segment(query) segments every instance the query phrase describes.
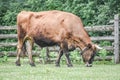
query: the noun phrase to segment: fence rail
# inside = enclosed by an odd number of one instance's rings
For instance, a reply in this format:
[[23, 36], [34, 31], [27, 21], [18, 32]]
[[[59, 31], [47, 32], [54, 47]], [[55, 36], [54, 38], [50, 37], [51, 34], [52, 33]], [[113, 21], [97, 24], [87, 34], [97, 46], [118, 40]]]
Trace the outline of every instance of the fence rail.
[[8, 39], [13, 38], [17, 38], [17, 34], [0, 34], [0, 39], [5, 39], [10, 38]]
[[[87, 26], [84, 28], [88, 31], [113, 31], [114, 29], [114, 25], [102, 25], [100, 26]], [[15, 26], [0, 26], [0, 30], [16, 30], [17, 28], [16, 24]]]
[[[108, 41], [112, 41], [113, 43], [113, 45], [111, 46], [103, 46], [103, 48], [107, 49], [105, 50], [113, 51], [114, 55], [114, 59], [115, 63], [119, 63], [120, 62], [119, 53], [119, 49], [120, 51], [119, 47], [120, 49], [119, 44], [119, 34], [120, 36], [119, 29], [120, 29], [119, 24], [119, 16], [117, 15], [115, 15], [114, 20], [110, 21], [114, 24], [110, 25], [106, 25], [96, 26], [86, 26], [85, 29], [89, 32], [97, 32], [108, 31], [112, 32], [112, 35], [106, 36], [99, 36], [91, 37], [91, 40], [94, 41], [105, 41], [103, 40]], [[3, 39], [17, 39], [17, 34], [0, 34], [0, 40]], [[4, 43], [0, 41], [0, 48], [3, 47], [16, 47], [17, 43], [18, 42], [13, 42], [9, 43], [11, 42]], [[0, 31], [7, 30], [16, 30], [17, 28], [16, 24], [15, 26], [0, 26]], [[16, 55], [16, 52], [10, 52], [9, 53], [11, 56], [12, 54], [13, 53], [13, 55]], [[3, 53], [1, 52], [0, 52], [1, 55]]]
[[17, 26], [0, 26], [0, 30], [16, 30], [17, 28]]

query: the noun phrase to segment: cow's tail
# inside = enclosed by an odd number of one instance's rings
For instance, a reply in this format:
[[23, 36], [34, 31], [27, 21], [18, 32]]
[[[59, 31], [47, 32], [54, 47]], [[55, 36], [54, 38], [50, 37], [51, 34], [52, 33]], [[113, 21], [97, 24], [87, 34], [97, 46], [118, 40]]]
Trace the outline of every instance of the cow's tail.
[[[33, 41], [32, 38], [27, 36], [25, 36], [23, 40], [23, 50], [22, 48], [23, 52], [23, 57], [27, 55], [28, 55], [28, 49], [31, 45], [31, 47], [33, 47], [33, 43], [32, 45]], [[30, 42], [30, 45], [29, 44]]]
[[22, 57], [24, 58], [27, 54], [26, 45], [25, 41], [24, 41], [22, 49], [22, 54], [23, 52]]

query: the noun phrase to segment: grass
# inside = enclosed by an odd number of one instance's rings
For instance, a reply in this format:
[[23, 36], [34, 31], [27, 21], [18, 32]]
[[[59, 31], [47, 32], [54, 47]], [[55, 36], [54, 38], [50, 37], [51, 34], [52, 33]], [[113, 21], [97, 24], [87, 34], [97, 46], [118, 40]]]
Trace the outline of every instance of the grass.
[[61, 63], [61, 67], [55, 67], [54, 64], [38, 64], [40, 63], [36, 62], [36, 67], [32, 67], [29, 65], [27, 60], [21, 59], [22, 60], [21, 63], [22, 63], [21, 67], [15, 66], [14, 61], [15, 63], [15, 59], [8, 59], [8, 61], [3, 63], [0, 63], [0, 80], [120, 80], [120, 64], [114, 65], [116, 64], [98, 64], [94, 63], [93, 67], [86, 67], [82, 64], [72, 64], [75, 66], [71, 68], [68, 68], [66, 65], [62, 64]]

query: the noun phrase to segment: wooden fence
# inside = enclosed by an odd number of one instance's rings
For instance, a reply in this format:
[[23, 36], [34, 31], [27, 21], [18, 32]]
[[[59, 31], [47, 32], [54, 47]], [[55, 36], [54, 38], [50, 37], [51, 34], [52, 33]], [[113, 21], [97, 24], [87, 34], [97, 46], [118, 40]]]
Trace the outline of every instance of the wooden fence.
[[[119, 16], [117, 15], [115, 15], [114, 18], [115, 19], [110, 21], [111, 25], [94, 26], [86, 26], [85, 29], [89, 32], [99, 32], [97, 31], [101, 32], [106, 31], [112, 32], [112, 35], [103, 36], [99, 36], [91, 37], [91, 40], [94, 41], [109, 41], [113, 42], [113, 45], [111, 46], [103, 46], [103, 48], [109, 51], [112, 51], [114, 54], [114, 61], [115, 63], [119, 63], [120, 61], [120, 56], [118, 55], [120, 55], [119, 51], [120, 53], [119, 49], [120, 51], [119, 42], [120, 41], [119, 36], [120, 34], [119, 33], [120, 29], [119, 31]], [[1, 34], [0, 35], [0, 48], [5, 47], [16, 47], [17, 43], [18, 42], [3, 42], [2, 43], [2, 39], [16, 39], [16, 41], [17, 41], [17, 34]], [[17, 27], [15, 26], [0, 26], [0, 32], [1, 33], [1, 31], [6, 30], [7, 32], [7, 30], [9, 31], [16, 30]], [[14, 55], [14, 56], [16, 55], [16, 51], [12, 52], [11, 51], [7, 51], [8, 55], [9, 56]], [[40, 55], [36, 52], [33, 52], [33, 55]], [[4, 51], [0, 51], [0, 55], [3, 55]], [[52, 48], [49, 49], [52, 50]]]

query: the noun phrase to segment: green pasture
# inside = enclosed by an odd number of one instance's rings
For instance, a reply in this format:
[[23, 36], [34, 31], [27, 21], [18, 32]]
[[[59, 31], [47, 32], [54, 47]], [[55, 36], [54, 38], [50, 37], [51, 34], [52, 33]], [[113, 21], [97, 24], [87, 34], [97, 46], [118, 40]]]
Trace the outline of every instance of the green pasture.
[[36, 67], [31, 67], [28, 63], [28, 59], [22, 59], [21, 57], [21, 63], [22, 63], [21, 67], [19, 67], [14, 64], [15, 60], [15, 58], [11, 59], [9, 57], [7, 62], [4, 62], [0, 63], [0, 80], [120, 80], [120, 64], [113, 64], [109, 63], [105, 64], [104, 63], [98, 64], [95, 61], [93, 67], [85, 67], [84, 64], [80, 63], [82, 64], [74, 64], [76, 63], [72, 64], [75, 66], [68, 68], [65, 64], [61, 64], [61, 67], [55, 67], [55, 64], [44, 64], [38, 63], [40, 62], [36, 60]]

